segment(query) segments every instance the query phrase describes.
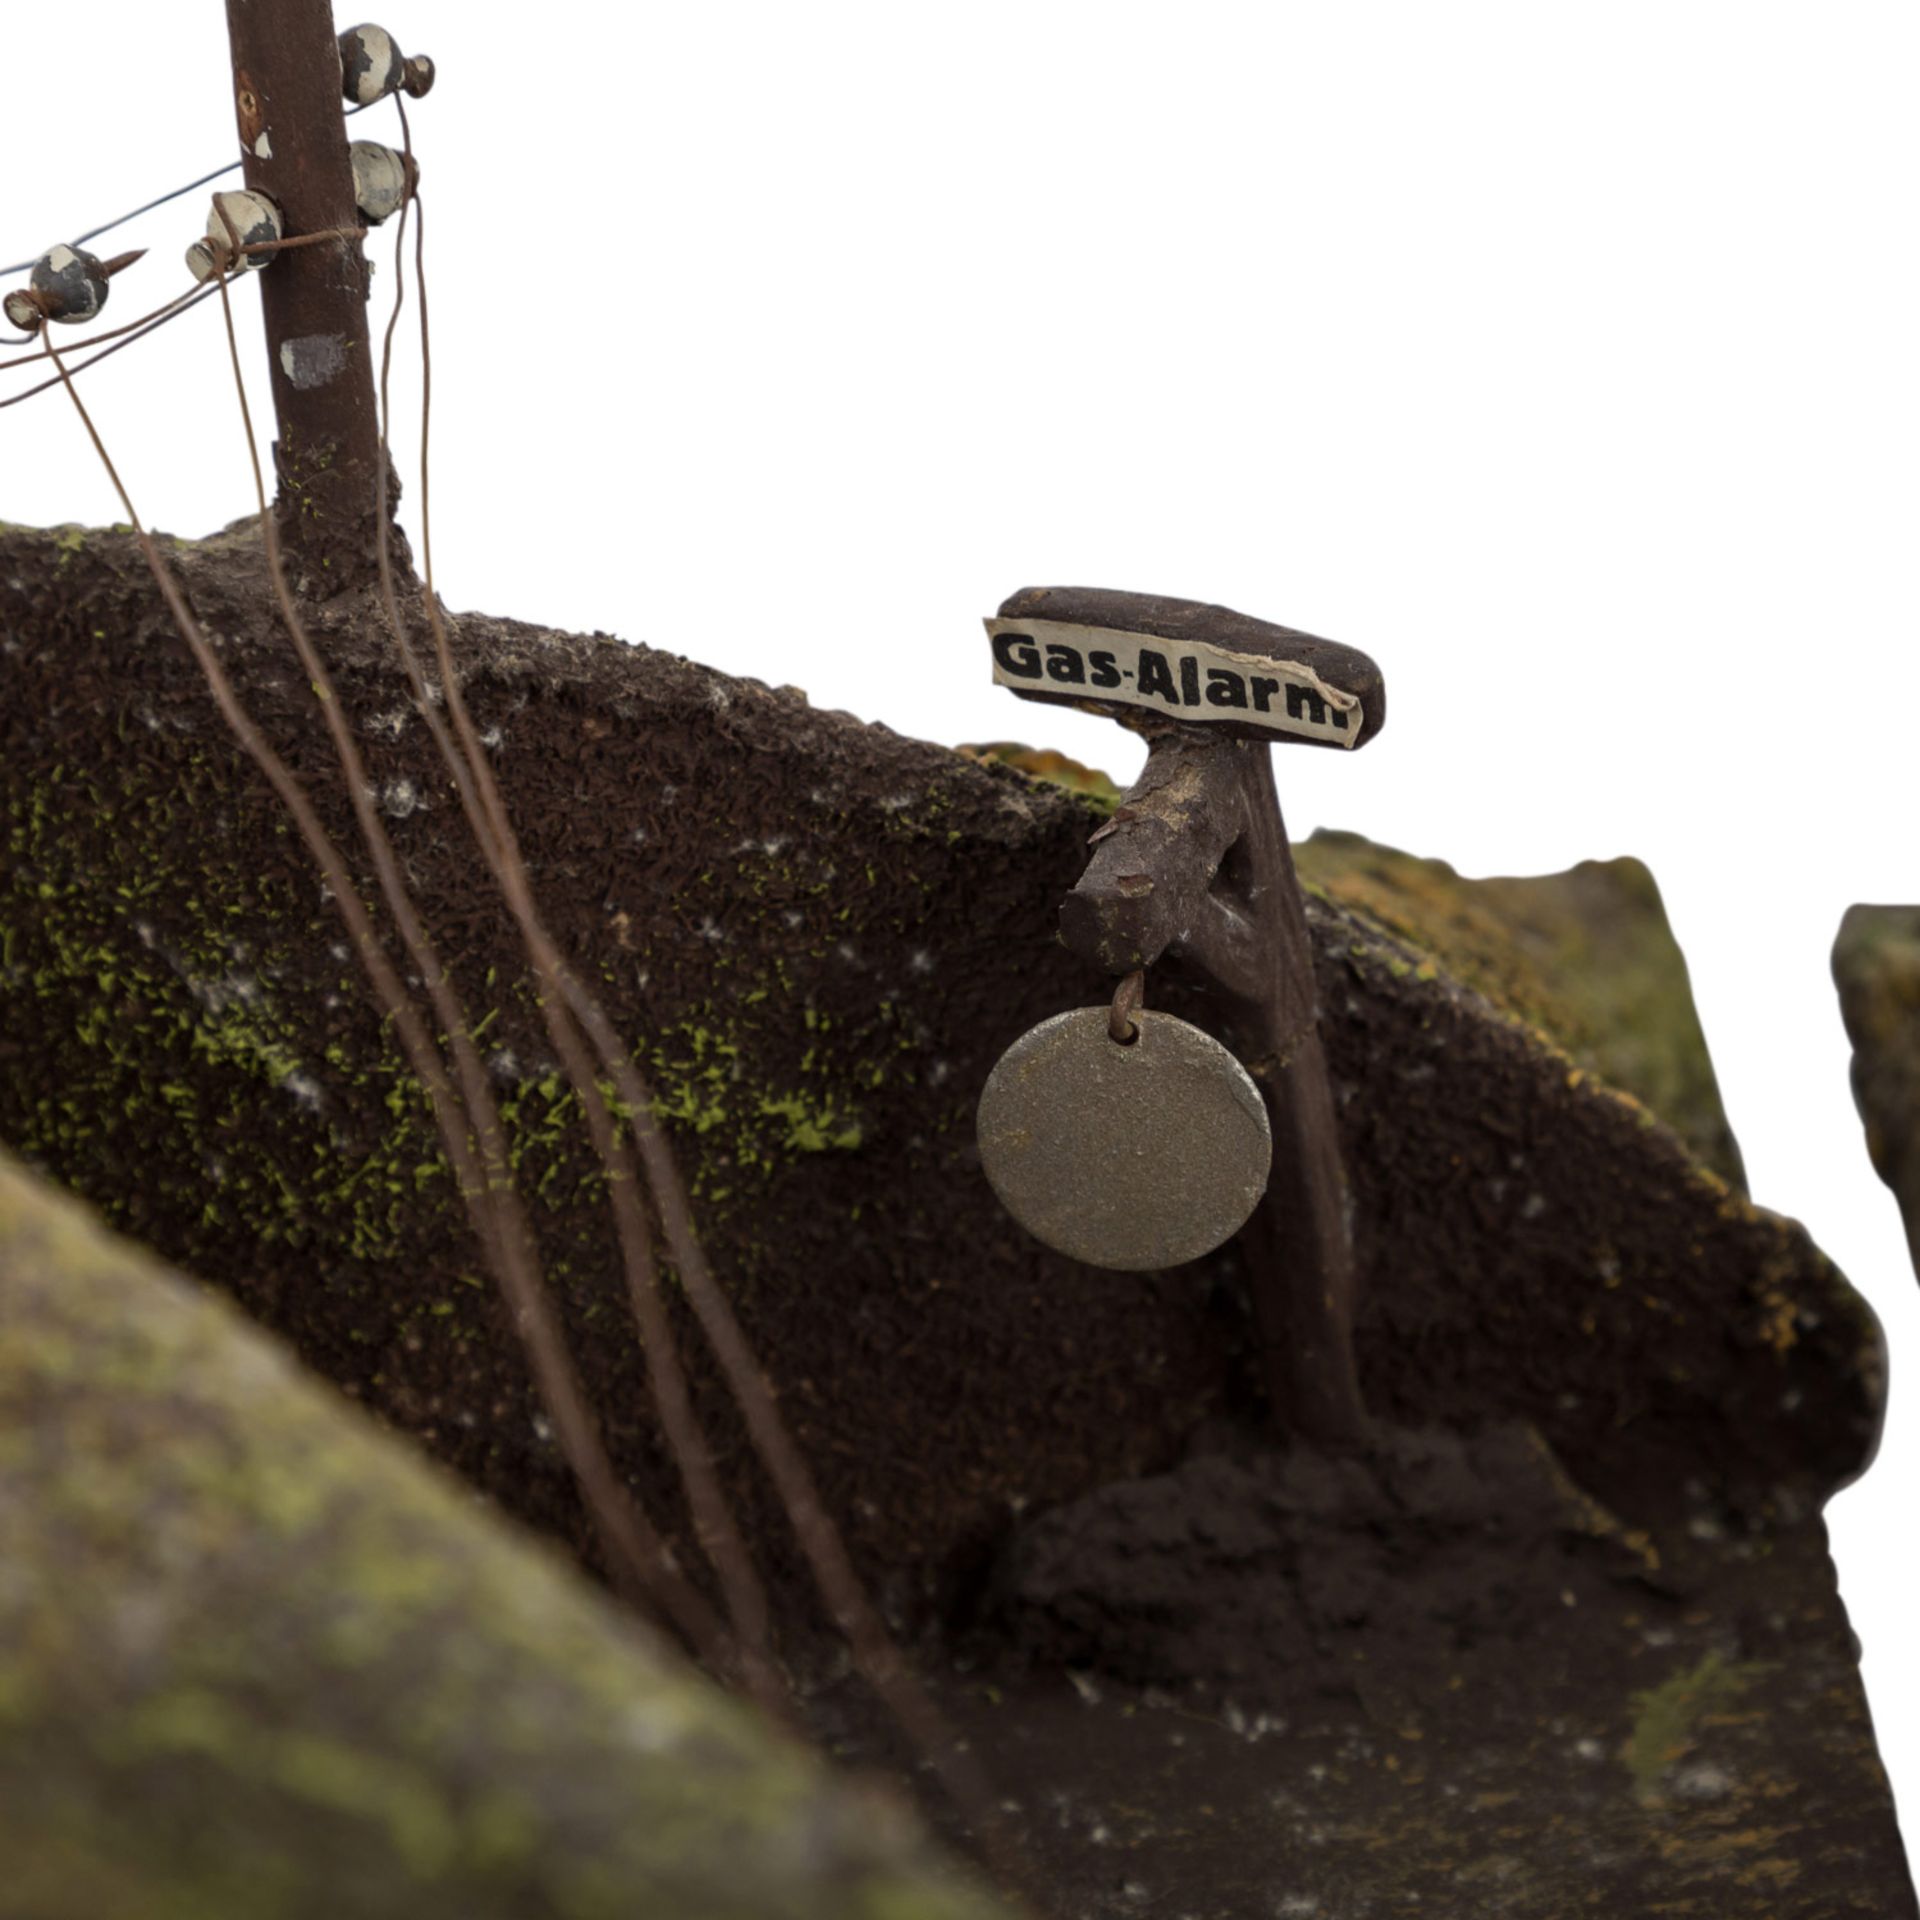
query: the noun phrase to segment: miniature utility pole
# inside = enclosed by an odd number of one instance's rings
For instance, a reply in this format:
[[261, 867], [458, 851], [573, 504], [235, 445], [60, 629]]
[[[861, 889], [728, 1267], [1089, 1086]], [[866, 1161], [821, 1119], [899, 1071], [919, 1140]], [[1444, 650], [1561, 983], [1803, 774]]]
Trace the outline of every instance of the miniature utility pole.
[[1350, 750], [1371, 739], [1385, 721], [1385, 692], [1379, 668], [1360, 651], [1203, 603], [1094, 589], [1056, 588], [1017, 592], [990, 622], [997, 681], [1026, 697], [1106, 713], [1146, 736], [1150, 755], [1139, 780], [1098, 833], [1086, 872], [1060, 908], [1061, 939], [1077, 956], [1130, 982], [1113, 1007], [1113, 1040], [1124, 1046], [1128, 1007], [1140, 1005], [1139, 973], [1166, 958], [1185, 968], [1215, 999], [1224, 1036], [1259, 1090], [1271, 1131], [1272, 1159], [1264, 1194], [1239, 1232], [1266, 1383], [1277, 1421], [1303, 1437], [1330, 1444], [1358, 1444], [1368, 1431], [1353, 1354], [1354, 1274], [1351, 1211], [1331, 1087], [1320, 1037], [1310, 935], [1273, 779], [1269, 745], [1302, 743]]
[[[369, 271], [359, 239], [343, 238], [285, 250], [259, 277], [278, 433], [273, 450], [278, 486], [274, 511], [297, 578], [317, 597], [362, 584], [375, 575], [376, 481], [381, 454], [368, 320]], [[246, 185], [275, 201], [289, 237], [360, 226], [344, 121], [341, 56], [328, 0], [226, 0], [235, 98]], [[395, 560], [404, 567], [406, 548], [396, 541]], [[389, 512], [399, 489], [388, 487]]]

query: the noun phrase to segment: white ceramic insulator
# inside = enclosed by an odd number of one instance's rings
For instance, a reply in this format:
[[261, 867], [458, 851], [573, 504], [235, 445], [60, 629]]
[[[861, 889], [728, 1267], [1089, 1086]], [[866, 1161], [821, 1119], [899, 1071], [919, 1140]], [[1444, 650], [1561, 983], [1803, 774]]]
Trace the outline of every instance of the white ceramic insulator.
[[350, 77], [343, 76], [343, 92], [357, 105], [370, 105], [398, 87], [403, 76], [404, 58], [390, 35], [377, 25], [363, 24], [349, 31], [358, 36], [368, 62], [365, 69]]
[[[230, 190], [215, 193], [206, 229], [209, 238], [218, 241], [228, 241], [227, 226], [220, 216], [223, 208], [238, 235], [239, 243], [243, 246], [282, 238], [284, 231], [280, 210], [267, 195], [251, 190]], [[246, 270], [256, 271], [267, 265], [274, 256], [270, 254], [242, 255], [242, 264]], [[188, 265], [201, 278], [194, 264], [190, 249]]]
[[406, 197], [406, 171], [403, 155], [380, 143], [371, 141], [354, 141], [349, 148], [356, 204], [363, 217], [371, 224], [381, 224], [402, 205]]

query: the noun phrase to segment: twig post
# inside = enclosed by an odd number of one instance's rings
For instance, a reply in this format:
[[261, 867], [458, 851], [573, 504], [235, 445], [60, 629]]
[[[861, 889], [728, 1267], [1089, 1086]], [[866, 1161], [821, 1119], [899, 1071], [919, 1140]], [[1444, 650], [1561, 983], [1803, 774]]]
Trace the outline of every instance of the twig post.
[[1226, 1036], [1261, 1090], [1274, 1140], [1268, 1191], [1241, 1234], [1266, 1385], [1276, 1420], [1302, 1437], [1333, 1445], [1359, 1444], [1369, 1431], [1353, 1354], [1354, 1270], [1350, 1199], [1340, 1152], [1336, 1112], [1321, 1040], [1309, 931], [1272, 774], [1269, 746], [1278, 742], [1351, 748], [1369, 740], [1385, 720], [1380, 670], [1359, 651], [1201, 603], [1093, 589], [1023, 589], [990, 622], [997, 680], [1027, 697], [1106, 712], [1148, 737], [1148, 765], [1095, 841], [1087, 869], [1060, 909], [1061, 938], [1077, 956], [1121, 976], [1169, 958], [1189, 968], [1218, 1000]]
[[[316, 597], [367, 583], [375, 576], [376, 477], [381, 454], [367, 311], [369, 270], [358, 238], [340, 238], [279, 253], [259, 277], [278, 436], [272, 449], [278, 482], [274, 511], [297, 578]], [[226, 0], [235, 103], [246, 185], [279, 205], [288, 237], [360, 226], [348, 153], [339, 50], [329, 0]]]

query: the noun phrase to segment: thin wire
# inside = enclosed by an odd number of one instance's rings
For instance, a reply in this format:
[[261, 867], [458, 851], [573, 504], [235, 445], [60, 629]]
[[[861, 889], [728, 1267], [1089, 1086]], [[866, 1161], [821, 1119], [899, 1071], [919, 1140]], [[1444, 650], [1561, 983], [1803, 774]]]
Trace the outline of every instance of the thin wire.
[[[379, 428], [375, 523], [379, 582], [390, 629], [418, 709], [453, 780], [483, 860], [513, 907], [541, 988], [539, 1000], [548, 1036], [574, 1088], [595, 1154], [608, 1175], [608, 1192], [648, 1381], [688, 1503], [698, 1544], [717, 1575], [738, 1646], [742, 1681], [775, 1720], [788, 1719], [787, 1700], [771, 1651], [771, 1615], [766, 1593], [718, 1476], [706, 1431], [697, 1413], [658, 1275], [652, 1236], [641, 1201], [641, 1177], [597, 1085], [592, 1057], [557, 988], [563, 963], [529, 896], [521, 898], [503, 861], [518, 862], [509, 825], [497, 807], [491, 810], [433, 701], [398, 598], [392, 561], [389, 513], [390, 382], [393, 342], [406, 297], [406, 229], [417, 204], [411, 187], [399, 210], [394, 257], [395, 298], [382, 342], [378, 388]], [[406, 175], [413, 180], [410, 125], [403, 105], [400, 109]], [[430, 354], [423, 325], [423, 392], [430, 390]], [[463, 713], [456, 683], [448, 699]]]
[[[754, 1448], [773, 1480], [828, 1607], [849, 1642], [856, 1663], [969, 1816], [980, 1840], [994, 1853], [1000, 1838], [984, 1785], [930, 1698], [922, 1692], [862, 1587], [804, 1461], [776, 1407], [772, 1390], [700, 1248], [683, 1182], [657, 1119], [650, 1092], [597, 1000], [565, 963], [539, 921], [514, 833], [466, 710], [452, 662], [450, 644], [432, 589], [430, 537], [422, 527], [428, 570], [426, 601], [445, 691], [466, 752], [447, 753], [452, 766], [464, 759], [479, 804], [470, 815], [484, 854], [505, 855], [495, 876], [507, 882], [508, 903], [532, 940], [538, 969], [559, 987], [564, 1003], [614, 1079], [621, 1112], [633, 1134], [647, 1182], [652, 1189], [674, 1265], [743, 1414]], [[533, 1266], [531, 1290], [524, 1270], [532, 1243], [524, 1214], [510, 1226], [496, 1215], [480, 1235], [496, 1263], [510, 1271], [521, 1266], [518, 1288], [508, 1281], [506, 1289], [524, 1333], [532, 1333], [532, 1368], [561, 1427], [573, 1427], [569, 1412], [585, 1426], [568, 1453], [589, 1455], [571, 1460], [592, 1510], [601, 1508], [600, 1493], [616, 1513], [595, 1512], [596, 1520], [613, 1520], [611, 1546], [648, 1569], [657, 1593], [696, 1647], [726, 1648], [727, 1635], [703, 1608], [700, 1596], [675, 1578], [671, 1557], [625, 1492], [603, 1451], [561, 1340], [558, 1353], [539, 1350], [548, 1344], [536, 1336], [554, 1331], [541, 1310], [538, 1268]], [[482, 1216], [498, 1207], [512, 1219], [515, 1198], [509, 1178], [494, 1185], [492, 1165], [478, 1165], [497, 1156], [498, 1119], [483, 1083], [469, 1084], [477, 1076], [462, 1008], [436, 1004], [448, 1034], [463, 1084], [459, 1094], [444, 1080], [438, 1057], [417, 1021], [396, 1017], [397, 1026], [415, 1026], [425, 1059], [415, 1059], [415, 1069], [429, 1089], [444, 1142], [467, 1194], [492, 1197], [493, 1208], [482, 1207]], [[185, 637], [201, 663], [224, 710], [233, 701], [217, 665], [132, 508], [132, 504], [48, 334], [39, 342], [79, 413], [139, 535], [149, 563]], [[337, 897], [347, 896], [360, 907], [337, 851], [306, 807], [298, 782], [276, 760], [241, 711], [228, 716], [241, 740], [292, 807], [312, 850], [333, 856], [322, 860]], [[250, 420], [245, 425], [276, 587], [297, 647], [325, 706], [331, 706], [324, 668], [310, 652], [279, 567]], [[397, 872], [381, 871], [382, 888], [413, 960], [427, 978], [429, 992], [450, 985], [437, 966]], [[211, 286], [157, 314], [149, 324], [136, 323], [126, 337], [81, 365], [89, 365], [214, 293], [222, 295], [230, 357], [245, 420], [246, 402], [227, 291], [228, 272], [222, 267]], [[371, 971], [393, 978], [384, 950], [361, 909], [354, 932]], [[369, 827], [370, 806], [355, 807], [377, 870], [393, 865], [392, 851], [376, 818]], [[349, 734], [336, 728], [335, 741], [351, 790], [363, 792], [366, 782]], [[423, 222], [416, 207], [415, 260], [421, 312], [423, 364], [428, 355], [423, 250]], [[217, 177], [216, 173], [149, 204], [141, 213]], [[396, 992], [390, 1010], [398, 1017], [400, 1003], [413, 1013], [410, 997]], [[131, 214], [81, 237], [90, 238], [136, 216]], [[426, 435], [423, 405], [422, 459], [424, 512]], [[229, 245], [238, 252], [238, 235], [227, 220]], [[382, 480], [387, 453], [383, 419]], [[732, 1666], [724, 1651], [715, 1665]]]
[[[284, 803], [326, 880], [379, 998], [426, 1093], [473, 1228], [509, 1299], [530, 1366], [594, 1517], [616, 1521], [609, 1544], [658, 1577], [646, 1582], [695, 1646], [711, 1645], [720, 1631], [702, 1597], [677, 1574], [664, 1547], [605, 1460], [590, 1415], [586, 1415], [588, 1452], [600, 1451], [597, 1474], [584, 1472], [577, 1451], [567, 1444], [585, 1403], [533, 1266], [531, 1295], [526, 1285], [532, 1235], [509, 1174], [494, 1182], [492, 1162], [483, 1170], [476, 1154], [498, 1130], [498, 1115], [482, 1085], [482, 1115], [473, 1114], [450, 1084], [418, 1008], [401, 982], [343, 860], [299, 779], [271, 747], [240, 700], [144, 526], [48, 331], [41, 341], [119, 496], [158, 587], [233, 734]], [[401, 882], [395, 895], [384, 883], [399, 879], [391, 847], [376, 817], [365, 838], [404, 936], [409, 928], [398, 909], [412, 905]], [[264, 497], [229, 306], [223, 298], [229, 350], [264, 516]], [[295, 642], [324, 707], [337, 704], [322, 666], [294, 616]], [[369, 792], [355, 752], [338, 756], [358, 802]], [[449, 1035], [456, 1056], [470, 1053], [463, 1009], [454, 1006]], [[276, 591], [286, 606], [290, 601], [269, 518], [267, 522]], [[435, 964], [416, 949], [410, 954], [433, 990]], [[215, 277], [213, 290], [225, 294], [226, 269]], [[355, 805], [364, 826], [371, 808]]]
[[[75, 376], [161, 327], [184, 312], [210, 298], [219, 290], [208, 285], [157, 311], [156, 315], [113, 344], [64, 370], [65, 377]], [[62, 384], [62, 376], [56, 376], [18, 394], [0, 400], [0, 409], [12, 407], [44, 391]]]
[[[67, 369], [75, 375], [154, 330], [218, 290], [210, 286], [179, 295], [141, 320], [93, 337], [81, 344], [97, 346], [120, 335], [129, 336]], [[298, 248], [333, 239], [365, 238], [367, 228], [336, 228], [269, 241], [250, 243], [233, 250], [240, 254], [268, 254]], [[61, 383], [57, 376], [0, 402], [0, 408], [10, 407]], [[45, 350], [10, 361], [0, 361], [0, 373], [45, 359]]]
[[[536, 1240], [509, 1168], [499, 1112], [473, 1043], [470, 1020], [446, 968], [439, 959], [374, 803], [364, 761], [324, 662], [314, 648], [291, 593], [261, 470], [229, 300], [222, 298], [229, 357], [242, 419], [273, 589], [301, 666], [321, 709], [377, 881], [408, 956], [422, 980], [453, 1057], [455, 1082], [448, 1082], [430, 1042], [415, 1061], [479, 1238], [513, 1318], [534, 1381], [614, 1572], [625, 1571], [621, 1584], [635, 1600], [653, 1599], [696, 1651], [724, 1671], [731, 1666], [729, 1638], [701, 1594], [678, 1573], [671, 1553], [614, 1468], [585, 1395], [540, 1269]], [[238, 235], [223, 208], [229, 244], [237, 249]], [[214, 277], [224, 296], [229, 276], [223, 268]], [[418, 1027], [418, 1011], [408, 995], [404, 1001]]]
[[[243, 161], [236, 160], [200, 177], [114, 219], [81, 234], [68, 243], [75, 248], [136, 218], [217, 179], [243, 165]], [[0, 267], [0, 276], [30, 270], [39, 256], [37, 255], [26, 260]]]
[[[245, 160], [237, 159], [86, 232], [66, 244], [76, 247], [217, 179], [243, 166]], [[0, 267], [0, 277], [30, 270], [39, 256], [35, 255], [25, 260]], [[342, 117], [352, 117], [380, 103], [375, 101], [345, 109]], [[9, 339], [5, 344], [24, 344], [24, 340]]]
[[[151, 321], [190, 300], [198, 289], [190, 287], [138, 319], [102, 333], [89, 336], [75, 342], [76, 347], [87, 348], [102, 346], [108, 341], [136, 331]], [[0, 372], [17, 370], [23, 367], [43, 364], [47, 356], [39, 345], [39, 336], [29, 336], [35, 341], [36, 351], [10, 360], [0, 360]]]
[[825, 1606], [847, 1644], [856, 1668], [965, 1816], [989, 1861], [1012, 1880], [1020, 1857], [996, 1810], [988, 1782], [906, 1660], [867, 1593], [809, 1466], [777, 1403], [775, 1391], [702, 1248], [686, 1187], [647, 1082], [598, 999], [572, 969], [543, 925], [517, 836], [466, 703], [434, 582], [428, 492], [431, 350], [424, 249], [424, 206], [417, 189], [411, 196], [422, 364], [421, 519], [425, 609], [446, 704], [467, 773], [460, 781], [441, 728], [434, 729], [464, 800], [480, 801], [471, 823], [502, 891], [540, 973], [554, 983], [613, 1084], [659, 1218], [668, 1258], [743, 1420], [751, 1444], [775, 1489]]

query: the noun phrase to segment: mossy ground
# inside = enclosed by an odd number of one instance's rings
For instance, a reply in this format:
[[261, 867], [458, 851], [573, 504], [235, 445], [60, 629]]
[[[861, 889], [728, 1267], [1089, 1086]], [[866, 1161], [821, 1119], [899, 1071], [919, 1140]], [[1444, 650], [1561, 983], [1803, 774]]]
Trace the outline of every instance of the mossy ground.
[[1852, 1082], [1873, 1165], [1899, 1199], [1916, 1268], [1920, 1272], [1920, 908], [1855, 906], [1846, 914], [1833, 951], [1833, 970], [1853, 1051]]
[[[1008, 1040], [1043, 1016], [1105, 995], [1053, 940], [1054, 912], [1099, 814], [1056, 786], [910, 742], [653, 652], [476, 618], [461, 624], [469, 687], [552, 924], [658, 1081], [714, 1260], [861, 1562], [900, 1619], [935, 1620], [978, 1571], [1011, 1515], [1166, 1466], [1208, 1423], [1257, 1417], [1237, 1252], [1171, 1275], [1102, 1275], [1050, 1257], [1009, 1226], [978, 1173], [969, 1122], [979, 1085]], [[13, 992], [0, 999], [0, 1133], [299, 1346], [302, 1356], [516, 1512], [591, 1558], [586, 1529], [378, 1015], [357, 982], [306, 859], [217, 723], [124, 538], [0, 535], [0, 800], [18, 844], [0, 901]], [[1808, 1555], [1809, 1514], [1870, 1450], [1882, 1389], [1873, 1321], [1800, 1231], [1753, 1208], [1648, 1102], [1659, 1079], [1576, 1052], [1574, 994], [1529, 985], [1526, 941], [1497, 954], [1482, 892], [1415, 905], [1370, 869], [1374, 912], [1315, 897], [1309, 917], [1361, 1245], [1361, 1364], [1375, 1410], [1402, 1425], [1528, 1421], [1578, 1485], [1668, 1546], [1696, 1523]], [[368, 609], [336, 604], [316, 617], [399, 848], [502, 1093], [554, 1293], [619, 1465], [671, 1533], [686, 1530], [647, 1394], [595, 1171], [545, 1045], [524, 967]], [[174, 553], [237, 681], [349, 847], [352, 823], [240, 535]], [[808, 1585], [727, 1400], [697, 1357], [694, 1388], [782, 1609], [804, 1625]], [[1832, 1611], [1809, 1604], [1827, 1687], [1859, 1694]], [[1206, 1005], [1170, 974], [1155, 1003], [1206, 1021]], [[1573, 971], [1601, 975], [1616, 957], [1597, 934]], [[1649, 1017], [1650, 1044], [1685, 1050], [1682, 1025]], [[338, 1777], [310, 1754], [294, 1770], [324, 1795]], [[1646, 1673], [1610, 1694], [1604, 1725], [1621, 1720]], [[1673, 992], [1660, 968], [1623, 1003]]]
[[1443, 861], [1417, 858], [1350, 835], [1322, 831], [1296, 851], [1302, 881], [1431, 955], [1440, 967], [1568, 1052], [1585, 1071], [1636, 1097], [1683, 1136], [1705, 1164], [1743, 1190], [1744, 1173], [1701, 1029], [1683, 956], [1671, 933], [1654, 877], [1638, 859], [1586, 862], [1560, 875], [1468, 881]]
[[654, 1911], [711, 1919], [986, 1920], [992, 1905], [930, 1859], [895, 1808], [839, 1799], [820, 1768], [654, 1645], [550, 1558], [296, 1370], [229, 1309], [109, 1239], [75, 1207], [0, 1159], [0, 1553], [10, 1571], [0, 1594], [0, 1914], [36, 1920], [293, 1920], [326, 1915], [594, 1920]]
[[[970, 1117], [991, 1060], [1025, 1026], [1102, 993], [1053, 939], [1053, 916], [1099, 814], [1057, 783], [898, 739], [659, 654], [492, 621], [466, 621], [469, 688], [556, 932], [597, 985], [668, 1114], [716, 1265], [845, 1479], [843, 1504], [882, 1563], [949, 1564], [1005, 1510], [1165, 1456], [1194, 1421], [1243, 1392], [1231, 1253], [1211, 1294], [1177, 1275], [1121, 1282], [1052, 1259], [1008, 1225], [977, 1171]], [[0, 774], [7, 866], [0, 883], [0, 1134], [166, 1254], [226, 1285], [313, 1360], [530, 1516], [578, 1538], [579, 1516], [534, 1429], [525, 1384], [430, 1127], [301, 848], [220, 725], [126, 538], [0, 534], [8, 644]], [[1343, 1089], [1368, 1271], [1361, 1339], [1381, 1402], [1439, 1416], [1485, 1392], [1541, 1426], [1580, 1474], [1635, 1476], [1688, 1428], [1693, 1405], [1770, 1407], [1792, 1392], [1833, 1415], [1832, 1377], [1857, 1404], [1820, 1445], [1816, 1480], [1856, 1456], [1876, 1385], [1870, 1322], [1810, 1247], [1729, 1190], [1710, 1069], [1651, 883], [1630, 863], [1538, 883], [1472, 883], [1384, 850], [1317, 842], [1304, 849], [1333, 1067]], [[549, 1274], [627, 1463], [675, 1511], [668, 1464], [648, 1454], [644, 1390], [596, 1166], [545, 1038], [527, 971], [377, 629], [341, 604], [315, 618], [394, 835], [493, 1076]], [[236, 677], [353, 857], [352, 828], [242, 529], [172, 552]], [[1013, 1349], [1075, 1358], [1002, 1376], [1003, 1398], [979, 1403], [953, 1355]], [[1714, 1470], [1760, 1489], [1802, 1445], [1784, 1433], [1774, 1454], [1716, 1443]], [[701, 1385], [729, 1453], [741, 1438], [710, 1379]], [[935, 1455], [903, 1456], [896, 1427], [912, 1413]], [[1635, 1363], [1658, 1373], [1657, 1411], [1630, 1384]], [[1160, 1004], [1207, 1016], [1169, 977]], [[1558, 1383], [1532, 1357], [1543, 1341], [1560, 1353]], [[1666, 1121], [1718, 1166], [1690, 1163]]]

